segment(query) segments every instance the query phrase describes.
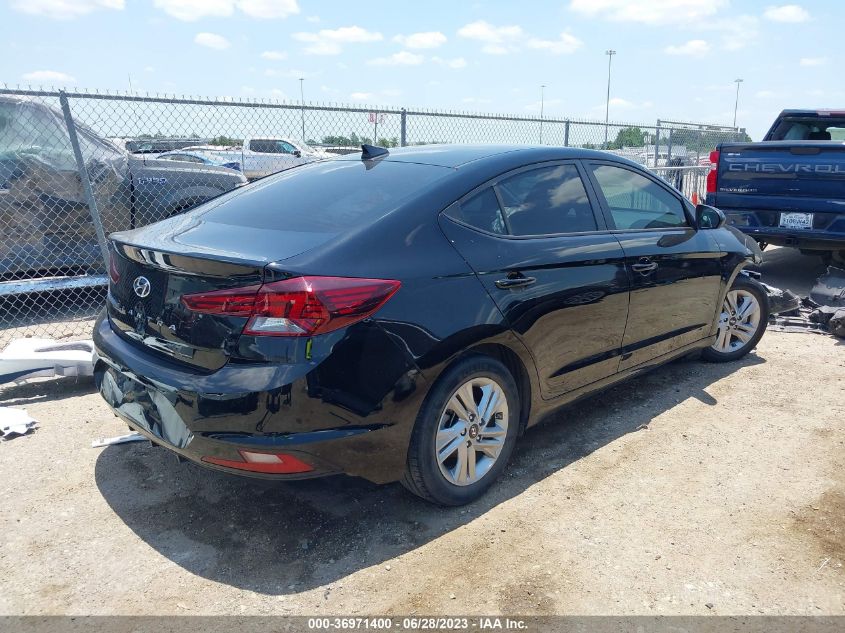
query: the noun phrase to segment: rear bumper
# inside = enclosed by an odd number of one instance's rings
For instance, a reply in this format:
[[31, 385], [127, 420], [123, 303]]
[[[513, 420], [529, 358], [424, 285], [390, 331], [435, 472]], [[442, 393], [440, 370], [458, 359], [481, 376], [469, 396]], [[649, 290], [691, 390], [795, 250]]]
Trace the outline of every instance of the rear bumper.
[[[376, 410], [360, 415], [330, 401], [318, 384], [313, 367], [294, 365], [242, 365], [230, 363], [212, 374], [198, 374], [159, 357], [120, 338], [112, 329], [104, 313], [95, 323], [94, 342], [99, 358], [94, 374], [101, 395], [117, 414], [134, 430], [185, 459], [213, 469], [240, 475], [277, 480], [305, 479], [340, 473], [360, 476], [379, 484], [394, 481], [402, 476], [411, 431], [419, 403], [420, 391], [403, 385], [404, 399], [391, 392], [389, 403], [380, 403]], [[208, 463], [203, 458], [243, 462], [240, 451], [289, 455], [313, 468], [309, 471], [290, 474], [272, 474], [251, 472]]]
[[749, 211], [730, 209], [723, 209], [729, 224], [760, 241], [779, 246], [789, 246], [811, 250], [836, 250], [845, 248], [845, 214], [835, 215], [826, 213], [822, 220], [825, 228], [799, 229], [782, 228], [778, 226], [779, 212], [761, 211]]

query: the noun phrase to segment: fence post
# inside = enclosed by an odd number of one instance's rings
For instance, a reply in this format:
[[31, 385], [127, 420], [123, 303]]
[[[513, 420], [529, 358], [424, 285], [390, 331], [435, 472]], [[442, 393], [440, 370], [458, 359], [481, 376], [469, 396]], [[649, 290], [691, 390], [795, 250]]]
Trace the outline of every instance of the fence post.
[[404, 148], [407, 144], [407, 110], [402, 107], [400, 117], [400, 146]]
[[671, 159], [672, 150], [673, 134], [673, 128], [669, 128], [668, 139], [667, 146], [668, 144], [667, 155], [667, 167], [670, 163], [669, 162]]
[[62, 89], [59, 96], [63, 114], [83, 190], [84, 197], [89, 210], [103, 259], [105, 271], [109, 271], [109, 254], [104, 230], [80, 146], [66, 93]]
[[655, 130], [655, 142], [654, 149], [655, 147], [654, 158], [654, 167], [658, 167], [659, 148], [660, 140], [661, 122], [658, 118]]
[[569, 145], [570, 129], [570, 120], [567, 119], [565, 122], [564, 133], [564, 147], [568, 147]]

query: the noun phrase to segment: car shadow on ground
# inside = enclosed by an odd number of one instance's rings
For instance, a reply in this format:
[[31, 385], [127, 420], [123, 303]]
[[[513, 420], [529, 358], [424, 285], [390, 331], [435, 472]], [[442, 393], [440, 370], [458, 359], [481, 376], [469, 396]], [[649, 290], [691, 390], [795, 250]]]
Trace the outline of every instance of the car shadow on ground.
[[29, 404], [42, 403], [67, 399], [88, 394], [95, 390], [93, 377], [84, 376], [82, 377], [63, 377], [40, 380], [34, 380], [20, 384], [10, 383], [0, 385], [0, 406], [25, 406]]
[[467, 523], [523, 492], [528, 487], [626, 434], [645, 428], [654, 418], [691, 396], [715, 407], [718, 402], [704, 390], [728, 374], [766, 361], [753, 353], [739, 362], [718, 365], [683, 359], [565, 408], [526, 432], [520, 440], [511, 463], [501, 480], [480, 500], [462, 508], [439, 508], [416, 498], [398, 484], [379, 486], [355, 478], [339, 477], [288, 483], [277, 483], [231, 476], [190, 464], [179, 464], [171, 452], [144, 444], [113, 446], [102, 451], [96, 463], [96, 484], [113, 511], [150, 547], [190, 572], [213, 581], [264, 594], [290, 594], [332, 583], [354, 572], [399, 556]]

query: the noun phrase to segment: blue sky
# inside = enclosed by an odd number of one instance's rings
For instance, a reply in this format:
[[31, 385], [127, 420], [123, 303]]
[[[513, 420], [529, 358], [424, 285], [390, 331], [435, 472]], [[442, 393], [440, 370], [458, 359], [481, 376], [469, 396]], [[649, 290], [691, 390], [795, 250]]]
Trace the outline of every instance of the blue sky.
[[299, 77], [305, 77], [305, 101], [421, 107], [467, 111], [539, 114], [540, 84], [545, 84], [545, 114], [604, 120], [608, 48], [614, 48], [610, 120], [654, 124], [657, 118], [727, 124], [733, 121], [735, 78], [742, 78], [738, 120], [756, 140], [765, 132], [777, 112], [786, 107], [845, 107], [845, 88], [837, 78], [842, 59], [841, 26], [845, 21], [845, 2], [805, 1], [797, 4], [747, 0], [573, 0], [516, 2], [276, 0], [0, 0], [0, 83], [119, 90], [141, 91], [199, 95], [299, 100]]

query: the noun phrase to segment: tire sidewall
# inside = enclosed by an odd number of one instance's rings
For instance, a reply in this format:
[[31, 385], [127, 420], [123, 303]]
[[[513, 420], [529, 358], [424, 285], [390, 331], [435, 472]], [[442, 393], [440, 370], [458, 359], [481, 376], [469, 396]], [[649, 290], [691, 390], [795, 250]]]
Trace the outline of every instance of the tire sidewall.
[[[727, 353], [721, 352], [709, 347], [703, 350], [703, 356], [706, 360], [716, 362], [725, 362], [739, 359], [754, 349], [765, 332], [768, 322], [770, 310], [768, 296], [761, 285], [741, 273], [730, 287], [729, 292], [735, 290], [744, 290], [754, 295], [758, 302], [761, 312], [759, 328], [748, 344], [737, 350]], [[720, 303], [718, 315], [721, 315], [722, 307]]]
[[[493, 358], [475, 355], [465, 358], [447, 370], [438, 380], [426, 399], [416, 422], [411, 445], [425, 487], [433, 499], [444, 505], [461, 505], [471, 502], [481, 495], [498, 479], [508, 462], [515, 445], [520, 423], [520, 402], [515, 381], [505, 366]], [[494, 464], [481, 480], [468, 486], [456, 486], [445, 479], [436, 460], [435, 442], [441, 414], [448, 401], [460, 385], [471, 379], [482, 377], [493, 379], [503, 388], [508, 406], [508, 427], [503, 448]]]

